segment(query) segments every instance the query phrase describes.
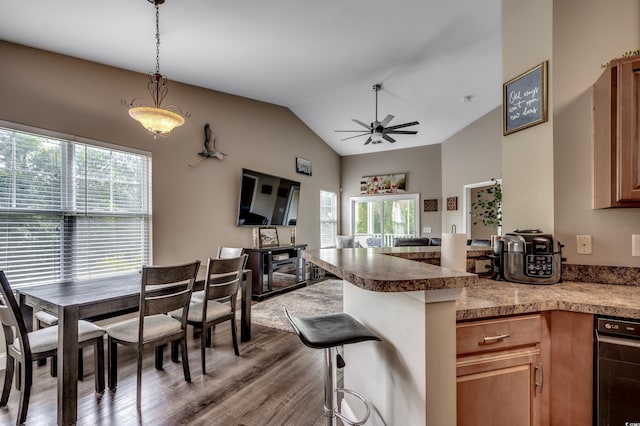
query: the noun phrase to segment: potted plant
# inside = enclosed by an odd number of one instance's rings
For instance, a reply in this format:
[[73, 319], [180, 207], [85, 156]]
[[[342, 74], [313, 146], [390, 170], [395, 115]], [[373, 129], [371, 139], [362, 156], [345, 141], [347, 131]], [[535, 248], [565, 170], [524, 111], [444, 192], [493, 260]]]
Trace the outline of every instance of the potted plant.
[[471, 204], [471, 217], [475, 219], [474, 225], [481, 221], [484, 226], [497, 228], [498, 235], [500, 233], [502, 222], [502, 213], [501, 209], [502, 197], [502, 192], [501, 183], [494, 178], [491, 179], [492, 184], [489, 186], [478, 191], [476, 198]]

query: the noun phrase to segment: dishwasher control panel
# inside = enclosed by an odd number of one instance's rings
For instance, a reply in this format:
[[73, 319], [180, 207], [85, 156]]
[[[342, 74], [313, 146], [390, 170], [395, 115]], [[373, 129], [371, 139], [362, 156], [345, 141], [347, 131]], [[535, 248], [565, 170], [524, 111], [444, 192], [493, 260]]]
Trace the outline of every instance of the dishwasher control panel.
[[629, 320], [625, 320], [605, 318], [597, 318], [597, 331], [601, 333], [632, 337], [640, 339], [640, 319], [636, 322]]

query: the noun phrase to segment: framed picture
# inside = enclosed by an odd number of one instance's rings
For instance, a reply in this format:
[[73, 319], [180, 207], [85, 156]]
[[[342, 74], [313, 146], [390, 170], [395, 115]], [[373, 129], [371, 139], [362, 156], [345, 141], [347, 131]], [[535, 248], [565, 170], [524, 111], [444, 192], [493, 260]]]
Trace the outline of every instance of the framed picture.
[[260, 248], [268, 247], [272, 247], [279, 246], [278, 235], [276, 227], [259, 227], [259, 244]]
[[448, 197], [447, 200], [447, 210], [449, 211], [453, 211], [458, 210], [458, 197]]
[[296, 172], [300, 174], [303, 174], [308, 176], [312, 176], [312, 164], [310, 160], [307, 160], [300, 157], [296, 157]]
[[503, 134], [506, 135], [547, 121], [547, 88], [548, 60], [503, 84]]
[[437, 199], [427, 199], [429, 200], [424, 200], [424, 212], [434, 212], [438, 210], [438, 206]]
[[360, 182], [360, 194], [373, 194], [377, 195], [382, 194], [387, 194], [402, 193], [406, 192], [406, 173], [395, 173], [397, 174], [363, 176]]

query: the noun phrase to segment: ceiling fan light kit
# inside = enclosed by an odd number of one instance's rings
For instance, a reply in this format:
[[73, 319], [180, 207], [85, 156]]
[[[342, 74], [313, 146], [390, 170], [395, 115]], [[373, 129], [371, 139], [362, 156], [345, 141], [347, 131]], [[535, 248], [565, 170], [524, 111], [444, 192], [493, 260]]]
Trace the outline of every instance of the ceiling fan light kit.
[[382, 88], [382, 83], [372, 85], [375, 93], [375, 121], [368, 125], [361, 121], [356, 119], [351, 120], [367, 129], [368, 130], [336, 130], [336, 132], [356, 132], [361, 134], [341, 139], [341, 141], [363, 136], [369, 135], [364, 145], [371, 143], [374, 144], [378, 144], [384, 142], [385, 140], [393, 144], [396, 140], [388, 135], [393, 134], [417, 134], [417, 131], [413, 130], [397, 130], [403, 128], [418, 125], [418, 121], [410, 122], [392, 126], [387, 126], [395, 116], [388, 114], [383, 121], [378, 121], [378, 93]]
[[137, 121], [156, 138], [157, 135], [166, 136], [175, 128], [183, 125], [185, 121], [190, 115], [189, 113], [183, 113], [179, 107], [171, 105], [162, 107], [162, 103], [168, 92], [167, 82], [167, 78], [160, 73], [159, 68], [159, 48], [160, 44], [159, 25], [159, 5], [164, 4], [165, 0], [147, 0], [155, 6], [156, 12], [156, 68], [155, 73], [148, 73], [149, 81], [147, 88], [153, 99], [153, 106], [149, 106], [139, 99], [135, 98], [129, 103], [123, 99], [121, 102], [125, 107], [129, 108], [129, 114], [133, 119]]

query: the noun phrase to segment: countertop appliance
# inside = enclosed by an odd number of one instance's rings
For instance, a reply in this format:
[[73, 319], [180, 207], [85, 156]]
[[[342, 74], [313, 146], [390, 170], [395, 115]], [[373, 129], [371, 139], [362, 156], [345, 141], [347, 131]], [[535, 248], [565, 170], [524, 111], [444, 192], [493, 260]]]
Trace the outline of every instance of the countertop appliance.
[[633, 425], [640, 424], [640, 406], [639, 402], [640, 388], [640, 320], [625, 319], [604, 317], [596, 317], [596, 325], [595, 329], [596, 339], [594, 392], [594, 403], [595, 417], [598, 426], [619, 425]]
[[562, 249], [563, 245], [554, 241], [553, 236], [536, 229], [525, 229], [506, 234], [494, 244], [493, 265], [493, 279], [499, 278], [512, 282], [530, 284], [553, 284], [561, 281]]

